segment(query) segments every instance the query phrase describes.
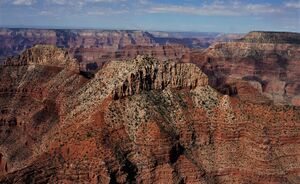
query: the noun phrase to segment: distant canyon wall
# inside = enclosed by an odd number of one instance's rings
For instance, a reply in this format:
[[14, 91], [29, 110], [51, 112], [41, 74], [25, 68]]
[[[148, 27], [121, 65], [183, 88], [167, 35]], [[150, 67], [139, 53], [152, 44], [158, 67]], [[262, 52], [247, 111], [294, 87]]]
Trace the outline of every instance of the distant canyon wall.
[[139, 54], [142, 54], [157, 57], [157, 59], [165, 59], [186, 60], [186, 58], [181, 58], [192, 48], [206, 48], [214, 42], [217, 41], [225, 41], [240, 38], [241, 35], [235, 34], [228, 35], [217, 33], [189, 33], [173, 32], [175, 33], [165, 32], [129, 31], [123, 30], [82, 30], [60, 29], [14, 29], [2, 28], [0, 31], [0, 60], [4, 60], [6, 57], [20, 54], [24, 50], [40, 44], [47, 45], [52, 45], [69, 50], [70, 54], [73, 56], [89, 70], [100, 67], [105, 63], [114, 59], [122, 60], [127, 59], [132, 59]]

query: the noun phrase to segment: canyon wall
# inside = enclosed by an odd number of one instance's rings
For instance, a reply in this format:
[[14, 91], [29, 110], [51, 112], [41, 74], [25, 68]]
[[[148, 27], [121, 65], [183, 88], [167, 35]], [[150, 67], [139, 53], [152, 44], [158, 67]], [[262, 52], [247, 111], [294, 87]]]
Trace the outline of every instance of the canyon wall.
[[[280, 104], [300, 105], [299, 80], [299, 68], [297, 64], [299, 59], [299, 48], [300, 42], [299, 33], [269, 32], [252, 32], [239, 39], [241, 35], [231, 34], [224, 35], [218, 34], [182, 33], [127, 31], [74, 30], [45, 30], [23, 29], [2, 29], [0, 39], [3, 43], [1, 51], [7, 53], [17, 53], [29, 46], [38, 43], [36, 42], [58, 45], [66, 50], [69, 57], [74, 57], [80, 63], [79, 70], [87, 72], [94, 72], [109, 62], [115, 60], [132, 60], [138, 55], [146, 55], [161, 60], [172, 60], [178, 62], [191, 62], [197, 64], [209, 77], [211, 85], [223, 93], [231, 95], [237, 95], [246, 100], [269, 102], [274, 102]], [[210, 47], [206, 49], [186, 44], [185, 39], [192, 39], [196, 45], [195, 39], [199, 41], [209, 42]], [[221, 42], [212, 43], [216, 40]], [[227, 40], [227, 42], [222, 42], [222, 40]]]
[[[242, 93], [246, 93], [245, 99], [249, 97], [249, 93], [243, 89], [247, 88], [249, 89], [255, 88], [257, 94], [264, 94], [264, 96], [278, 104], [288, 104], [299, 105], [300, 85], [299, 77], [300, 73], [299, 63], [300, 59], [300, 33], [295, 33], [251, 32], [242, 39], [234, 42], [222, 42], [214, 44], [203, 52], [194, 52], [191, 57], [191, 62], [195, 63], [209, 75], [211, 76], [211, 84], [217, 88], [225, 90], [226, 86], [230, 88], [235, 88], [239, 87], [236, 92], [243, 96]], [[256, 101], [255, 94], [251, 101]]]
[[[51, 62], [65, 55], [65, 51], [48, 46], [37, 46], [13, 59], [13, 65], [1, 66], [0, 77], [3, 87], [0, 91], [1, 120], [0, 125], [0, 183], [170, 183], [299, 183], [300, 117], [300, 108], [291, 106], [277, 106], [263, 102], [255, 103], [244, 101], [236, 96], [223, 95], [209, 85], [209, 79], [195, 64], [160, 61], [151, 57], [139, 56], [135, 59], [122, 62], [115, 61], [107, 63], [91, 78], [86, 78], [82, 73], [72, 69], [73, 59], [66, 57], [62, 57], [62, 63], [71, 63], [54, 67]], [[38, 53], [50, 53], [40, 57], [32, 57]], [[44, 58], [42, 63], [36, 58]]]
[[215, 37], [226, 39], [226, 35], [214, 34], [199, 34], [195, 37], [180, 37], [180, 35], [185, 33], [171, 34], [172, 33], [163, 34], [152, 34], [146, 31], [106, 30], [95, 30], [49, 29], [18, 29], [0, 28], [0, 58], [19, 54], [26, 49], [38, 44], [54, 45], [61, 48], [73, 48], [71, 49], [82, 48], [86, 49], [95, 48], [108, 49], [111, 51], [115, 51], [126, 46], [152, 46], [176, 44], [191, 48], [196, 47], [206, 47], [211, 44]]
[[73, 94], [79, 86], [85, 84], [86, 78], [79, 74], [78, 65], [76, 60], [67, 56], [66, 52], [53, 46], [40, 46], [38, 45], [23, 52], [23, 54], [9, 59], [5, 64], [0, 66], [0, 121], [1, 128], [0, 129], [0, 173], [2, 174], [10, 172], [15, 169], [22, 168], [32, 160], [29, 159], [39, 154], [35, 147], [42, 142], [43, 136], [54, 127], [60, 120], [60, 105], [69, 94]]
[[105, 63], [115, 59], [120, 60], [132, 59], [138, 55], [147, 55], [162, 59], [187, 60], [186, 58], [182, 58], [183, 55], [187, 54], [190, 48], [206, 48], [216, 40], [221, 41], [238, 39], [242, 36], [238, 34], [202, 33], [158, 32], [115, 30], [93, 30], [59, 29], [16, 29], [2, 28], [0, 31], [0, 63], [4, 61], [6, 57], [20, 54], [23, 51], [36, 45], [41, 44], [51, 45], [68, 50], [70, 55], [74, 56], [83, 65], [81, 66], [87, 70], [94, 70], [102, 67]]

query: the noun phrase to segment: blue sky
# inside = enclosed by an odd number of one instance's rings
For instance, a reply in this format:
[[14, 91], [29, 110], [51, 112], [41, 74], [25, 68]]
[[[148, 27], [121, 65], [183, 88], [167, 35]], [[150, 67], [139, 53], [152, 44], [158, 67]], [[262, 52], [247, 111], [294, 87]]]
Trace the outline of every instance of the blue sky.
[[85, 28], [120, 29], [156, 30], [169, 31], [185, 31], [208, 32], [227, 32], [244, 33], [254, 30], [287, 31], [300, 32], [300, 0], [243, 0], [144, 0], [0, 0], [0, 26], [27, 27], [62, 28]]

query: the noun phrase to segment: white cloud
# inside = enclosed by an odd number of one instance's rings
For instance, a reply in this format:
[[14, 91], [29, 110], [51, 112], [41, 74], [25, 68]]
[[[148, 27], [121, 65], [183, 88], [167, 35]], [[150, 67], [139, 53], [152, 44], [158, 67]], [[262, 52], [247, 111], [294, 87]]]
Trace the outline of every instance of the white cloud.
[[56, 14], [54, 12], [50, 11], [42, 10], [44, 11], [40, 11], [39, 14], [39, 15], [46, 16], [53, 16]]
[[138, 3], [142, 5], [145, 5], [150, 3], [149, 0], [137, 0]]
[[66, 0], [48, 0], [48, 2], [55, 4], [62, 5], [66, 3]]
[[[277, 13], [282, 13], [284, 14], [288, 11], [295, 11], [289, 8], [300, 8], [300, 1], [287, 1], [282, 3], [281, 6], [270, 3], [249, 3], [239, 0], [235, 0], [229, 1], [221, 0], [203, 1], [197, 5], [193, 2], [189, 0], [186, 0], [182, 3], [174, 2], [170, 4], [163, 4], [159, 2], [155, 2], [150, 0], [45, 0], [41, 1], [45, 3], [41, 11], [50, 9], [55, 12], [59, 9], [66, 12], [70, 12], [70, 14], [77, 14], [81, 12], [91, 15], [118, 14], [130, 13], [140, 14], [149, 13], [153, 14], [160, 13], [169, 13], [193, 15], [214, 16], [238, 16], [261, 15], [274, 15]], [[33, 5], [37, 0], [12, 0], [13, 4], [18, 5]], [[43, 16], [49, 13], [43, 12]], [[114, 5], [110, 5], [110, 3], [114, 3]]]
[[105, 3], [103, 2], [108, 3], [110, 3], [123, 2], [127, 0], [84, 0], [87, 2], [101, 2]]
[[244, 13], [255, 14], [260, 14], [273, 13], [282, 11], [280, 9], [269, 4], [249, 4], [245, 6], [245, 8], [246, 12]]
[[69, 4], [81, 4], [96, 3], [114, 3], [128, 1], [126, 0], [46, 0], [51, 3], [60, 5]]
[[14, 0], [13, 3], [15, 5], [25, 5], [29, 6], [35, 3], [35, 0]]
[[118, 10], [106, 9], [102, 9], [104, 10], [99, 10], [87, 12], [88, 15], [105, 15], [120, 14], [124, 14], [130, 12], [127, 10]]
[[286, 2], [285, 5], [286, 7], [291, 8], [300, 9], [300, 1], [296, 2]]
[[215, 2], [201, 6], [196, 7], [194, 6], [171, 5], [155, 5], [147, 9], [146, 8], [146, 12], [151, 13], [175, 13], [188, 14], [197, 15], [218, 16], [237, 16], [241, 15], [262, 14], [267, 14], [271, 13], [280, 12], [280, 9], [269, 4], [243, 4], [237, 1], [234, 2], [229, 4], [226, 4], [221, 1], [215, 1]]

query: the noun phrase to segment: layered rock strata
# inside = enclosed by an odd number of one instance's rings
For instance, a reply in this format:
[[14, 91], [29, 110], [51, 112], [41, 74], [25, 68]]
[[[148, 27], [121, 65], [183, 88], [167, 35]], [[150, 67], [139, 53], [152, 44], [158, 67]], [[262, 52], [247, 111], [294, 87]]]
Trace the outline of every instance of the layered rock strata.
[[[253, 87], [257, 89], [257, 94], [262, 94], [268, 99], [278, 104], [288, 104], [299, 105], [299, 90], [300, 80], [299, 82], [300, 70], [298, 64], [297, 64], [300, 59], [300, 45], [297, 40], [299, 36], [299, 33], [288, 34], [282, 33], [276, 33], [252, 32], [240, 41], [223, 43], [225, 42], [217, 43], [215, 44], [201, 53], [193, 53], [191, 61], [195, 63], [203, 69], [213, 80], [211, 80], [211, 84], [222, 89], [225, 85], [233, 86], [240, 81], [244, 82], [247, 81], [250, 88]], [[292, 44], [291, 40], [295, 40]], [[255, 97], [252, 101], [256, 101]]]
[[64, 48], [81, 63], [86, 70], [95, 70], [102, 67], [104, 63], [114, 60], [124, 60], [133, 59], [138, 55], [147, 55], [152, 56], [160, 60], [174, 59], [180, 61], [183, 55], [189, 52], [190, 48], [206, 48], [216, 40], [221, 41], [234, 40], [240, 38], [240, 35], [236, 34], [232, 34], [228, 35], [216, 33], [179, 33], [157, 32], [118, 30], [96, 30], [48, 29], [18, 29], [0, 28], [0, 64], [9, 56], [14, 56], [19, 54], [25, 50], [39, 44], [43, 44], [56, 46], [60, 48]]
[[15, 88], [39, 84], [43, 91], [41, 99], [31, 95], [22, 97], [18, 94], [0, 96], [0, 104], [4, 111], [0, 110], [2, 118], [14, 115], [9, 124], [1, 127], [1, 169], [0, 183], [299, 183], [300, 117], [300, 108], [290, 106], [278, 106], [241, 101], [238, 97], [223, 95], [208, 85], [208, 77], [193, 64], [175, 63], [168, 61], [163, 62], [147, 57], [137, 57], [136, 59], [124, 62], [109, 62], [90, 79], [64, 68], [54, 69], [46, 65], [38, 66], [33, 70], [28, 66], [9, 66], [1, 70], [1, 76], [9, 76], [6, 84]]

